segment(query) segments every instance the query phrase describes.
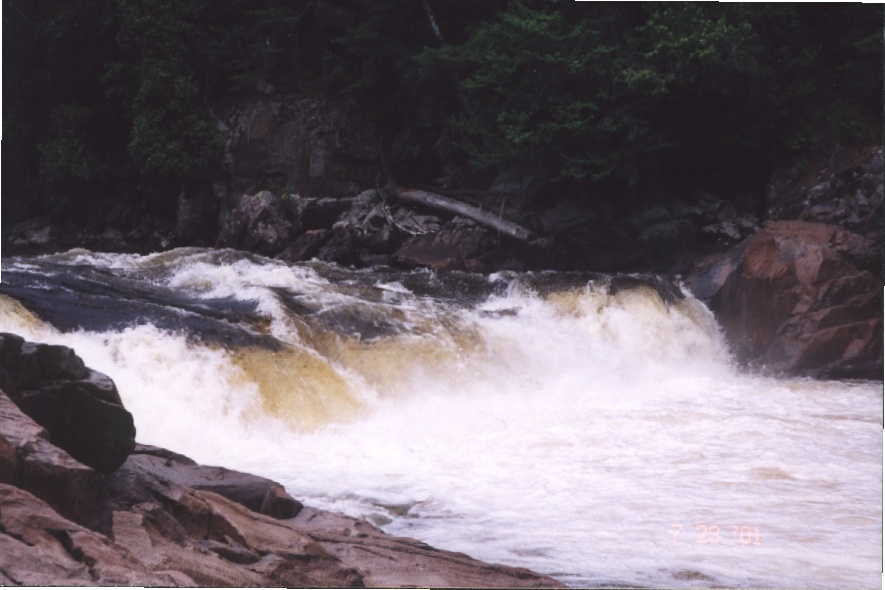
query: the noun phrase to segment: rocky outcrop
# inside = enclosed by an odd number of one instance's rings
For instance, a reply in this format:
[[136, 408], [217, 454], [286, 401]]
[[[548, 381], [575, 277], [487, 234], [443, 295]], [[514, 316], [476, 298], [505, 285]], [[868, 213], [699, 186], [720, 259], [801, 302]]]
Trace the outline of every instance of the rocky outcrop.
[[[167, 249], [173, 245], [175, 237], [166, 222], [146, 214], [137, 223], [130, 220], [117, 222], [111, 209], [104, 218], [96, 217], [96, 226], [90, 227], [70, 221], [62, 221], [45, 217], [30, 218], [15, 224], [3, 233], [2, 238], [7, 253], [13, 252], [17, 255], [30, 255], [43, 254], [75, 248], [84, 248], [99, 251], [128, 252], [149, 252]], [[202, 225], [208, 225], [204, 218]]]
[[191, 578], [179, 572], [158, 571], [142, 562], [136, 555], [139, 545], [126, 547], [103, 534], [93, 531], [59, 515], [50, 505], [23, 489], [0, 482], [0, 585], [55, 586], [187, 586], [196, 584]]
[[883, 201], [885, 197], [885, 157], [881, 146], [838, 149], [826, 158], [809, 163], [801, 163], [779, 171], [774, 176], [767, 190], [768, 217], [773, 220], [796, 219], [837, 225], [865, 237], [881, 248], [885, 217], [883, 213]]
[[150, 486], [140, 484], [146, 479], [167, 481], [183, 487], [214, 492], [257, 512], [276, 518], [284, 519], [293, 517], [303, 508], [302, 504], [290, 496], [279, 483], [265, 478], [220, 467], [200, 465], [188, 457], [156, 447], [139, 444], [123, 466], [112, 478], [113, 483], [125, 480], [135, 487], [126, 495], [141, 494]]
[[692, 290], [710, 303], [738, 360], [773, 372], [831, 378], [865, 377], [882, 378], [882, 282], [877, 273], [881, 255], [868, 239], [837, 226], [801, 221], [772, 222], [723, 256], [707, 263], [688, 279]]
[[[562, 587], [557, 581], [520, 568], [486, 564], [459, 553], [438, 550], [416, 540], [390, 536], [366, 522], [302, 506], [274, 481], [218, 467], [203, 466], [178, 453], [152, 446], [136, 445], [123, 464], [111, 473], [100, 473], [54, 444], [55, 436], [28, 416], [7, 394], [0, 390], [0, 585], [52, 586], [57, 585], [295, 587], [434, 586], [517, 587]], [[13, 335], [2, 335], [3, 385], [39, 385], [38, 371], [53, 383], [88, 378], [89, 370], [69, 348], [30, 344]]]
[[0, 392], [0, 482], [26, 489], [43, 500], [68, 518], [94, 525], [99, 521], [101, 476], [98, 472], [76, 460], [67, 453], [50, 443], [48, 432], [21, 411], [6, 394]]
[[135, 429], [131, 414], [124, 408], [114, 383], [105, 375], [87, 368], [79, 357], [67, 347], [24, 342], [22, 338], [11, 334], [0, 334], [0, 386], [25, 413], [46, 429], [50, 442], [66, 451], [77, 460], [106, 474], [120, 466], [134, 447]]
[[267, 255], [277, 254], [287, 246], [291, 238], [300, 229], [288, 215], [282, 198], [267, 190], [251, 194], [241, 194], [232, 210], [226, 211], [222, 223], [217, 245], [253, 251]]
[[224, 140], [224, 159], [232, 191], [238, 193], [269, 189], [281, 192], [286, 190], [309, 196], [337, 197], [355, 194], [362, 187], [374, 185], [378, 171], [377, 136], [365, 118], [353, 109], [333, 102], [305, 96], [273, 94], [256, 96], [217, 107], [218, 118], [217, 123]]
[[439, 270], [455, 270], [482, 271], [486, 269], [486, 265], [481, 259], [495, 249], [497, 242], [492, 232], [464, 220], [447, 223], [440, 231], [414, 236], [408, 239], [394, 255], [395, 262], [407, 267], [427, 267]]

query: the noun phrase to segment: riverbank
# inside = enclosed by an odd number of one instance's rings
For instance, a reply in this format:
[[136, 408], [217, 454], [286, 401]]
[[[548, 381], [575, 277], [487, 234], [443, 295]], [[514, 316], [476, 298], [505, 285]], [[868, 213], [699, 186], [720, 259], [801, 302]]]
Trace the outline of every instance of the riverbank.
[[[280, 483], [299, 503], [366, 522], [393, 536], [410, 538], [485, 561], [535, 571], [571, 586], [873, 588], [878, 581], [881, 478], [881, 381], [829, 380], [767, 376], [737, 365], [709, 308], [667, 277], [552, 272], [483, 274], [346, 268], [326, 263], [292, 264], [233, 250], [181, 249], [147, 256], [76, 251], [49, 257], [9, 260], [9, 283], [0, 302], [0, 327], [36, 341], [71, 347], [92, 367], [113, 377], [142, 443], [177, 451], [204, 465], [220, 465]], [[135, 448], [136, 470], [157, 469], [168, 480], [165, 460]], [[268, 487], [256, 499], [247, 501], [261, 510]], [[192, 469], [177, 464], [176, 482]]]
[[[5, 585], [228, 586], [343, 587], [398, 586], [562, 587], [556, 580], [519, 568], [486, 564], [459, 553], [439, 550], [413, 539], [388, 535], [366, 521], [303, 506], [273, 481], [220, 467], [205, 467], [170, 450], [134, 444], [135, 429], [114, 429], [100, 416], [115, 407], [115, 415], [128, 414], [119, 403], [106, 400], [115, 388], [107, 377], [85, 368], [71, 349], [25, 342], [10, 335], [1, 335], [3, 386], [19, 389], [12, 398], [0, 391], [0, 583]], [[104, 447], [82, 444], [99, 432], [112, 447], [132, 449], [109, 459]], [[28, 408], [42, 421], [38, 425], [20, 406]]]

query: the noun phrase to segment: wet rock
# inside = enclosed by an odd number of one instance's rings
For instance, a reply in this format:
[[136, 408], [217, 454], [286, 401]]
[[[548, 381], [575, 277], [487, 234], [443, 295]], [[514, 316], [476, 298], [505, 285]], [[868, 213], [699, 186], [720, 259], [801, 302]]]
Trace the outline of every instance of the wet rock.
[[858, 234], [830, 225], [800, 221], [771, 222], [733, 252], [698, 272], [688, 283], [702, 286], [738, 359], [776, 372], [838, 378], [882, 378], [882, 325], [881, 280], [871, 271], [879, 267], [879, 254], [869, 241]]
[[23, 489], [0, 483], [0, 581], [4, 577], [14, 585], [40, 586], [168, 586], [193, 585], [194, 581], [185, 575], [174, 576], [160, 571], [153, 571], [139, 560], [130, 550], [105, 536], [75, 523], [58, 514], [50, 505]]
[[428, 267], [438, 270], [459, 270], [482, 271], [484, 266], [480, 259], [496, 246], [496, 240], [491, 232], [478, 226], [450, 223], [437, 232], [414, 236], [408, 239], [394, 255], [394, 262], [407, 267]]
[[[180, 453], [141, 444], [116, 472], [103, 476], [51, 443], [48, 433], [0, 391], [0, 583], [50, 587], [57, 585], [295, 587], [343, 587], [425, 585], [453, 586], [560, 587], [556, 581], [519, 568], [485, 564], [461, 554], [437, 550], [415, 540], [388, 536], [366, 522], [312, 509], [302, 509], [275, 481], [221, 468], [198, 465]], [[2, 356], [26, 346], [20, 339], [4, 338], [0, 345]]]
[[[301, 510], [295, 518], [280, 520], [251, 511], [241, 504], [212, 491], [189, 488], [167, 478], [155, 463], [148, 469], [138, 455], [134, 455], [110, 480], [110, 496], [113, 502], [114, 538], [127, 545], [140, 545], [147, 548], [137, 554], [158, 569], [185, 574], [200, 585], [328, 586], [349, 587], [369, 585], [398, 586], [408, 585], [560, 587], [556, 581], [522, 569], [480, 563], [464, 555], [434, 549], [419, 541], [389, 536], [363, 521], [308, 508]], [[155, 454], [150, 459], [163, 459]]]
[[[328, 239], [332, 232], [328, 229], [316, 229], [306, 231], [280, 253], [276, 257], [280, 259], [291, 262], [309, 260], [318, 255], [323, 245]], [[333, 257], [338, 254], [332, 254]]]
[[612, 276], [608, 282], [608, 294], [615, 295], [620, 292], [644, 287], [652, 289], [660, 296], [661, 300], [668, 304], [672, 304], [685, 298], [683, 292], [672, 278], [654, 274], [634, 274], [632, 275], [618, 275]]
[[77, 460], [102, 472], [111, 472], [122, 464], [134, 446], [135, 429], [131, 414], [124, 408], [115, 386], [107, 376], [87, 368], [70, 348], [25, 342], [15, 335], [0, 334], [0, 350], [2, 354], [2, 366], [0, 370], [0, 385], [21, 410], [47, 430], [50, 442], [62, 448]]
[[292, 236], [296, 234], [299, 228], [289, 218], [281, 199], [270, 191], [261, 191], [254, 194], [243, 194], [237, 200], [233, 210], [225, 216], [218, 239], [217, 245], [242, 249], [268, 255], [276, 254], [286, 247]]
[[[254, 302], [237, 300], [233, 298], [203, 299], [139, 278], [126, 277], [125, 272], [111, 273], [103, 269], [65, 263], [59, 264], [47, 259], [31, 259], [31, 269], [4, 269], [0, 293], [15, 299], [36, 316], [63, 332], [82, 329], [94, 331], [120, 330], [137, 323], [149, 322], [160, 329], [187, 332], [196, 338], [226, 346], [255, 346], [273, 349], [279, 348], [280, 341], [255, 329], [263, 321]], [[219, 260], [226, 263], [249, 257], [242, 253], [221, 251]], [[47, 274], [52, 276], [53, 289], [43, 288]]]
[[155, 450], [139, 446], [127, 460], [121, 469], [120, 477], [140, 481], [149, 474], [155, 478], [174, 483], [183, 487], [215, 492], [256, 512], [283, 519], [295, 516], [302, 507], [300, 503], [286, 493], [281, 485], [269, 479], [219, 467], [199, 465], [186, 457], [171, 453], [162, 456]]
[[463, 554], [439, 550], [414, 539], [388, 536], [369, 522], [306, 507], [292, 522], [297, 528], [310, 536], [325, 553], [346, 563], [354, 565], [363, 575], [363, 581], [367, 587], [390, 586], [423, 586], [438, 587], [455, 585], [462, 587], [564, 587], [561, 583], [523, 568], [483, 564]]
[[328, 238], [322, 246], [316, 251], [316, 258], [321, 260], [333, 262], [345, 266], [353, 266], [359, 264], [359, 259], [357, 255], [355, 237], [352, 231], [346, 227], [337, 226], [330, 231]]
[[4, 393], [0, 390], [0, 482], [27, 489], [67, 517], [82, 523], [94, 523], [98, 520], [101, 479], [96, 471], [76, 460], [67, 453], [50, 443], [48, 432], [27, 415]]

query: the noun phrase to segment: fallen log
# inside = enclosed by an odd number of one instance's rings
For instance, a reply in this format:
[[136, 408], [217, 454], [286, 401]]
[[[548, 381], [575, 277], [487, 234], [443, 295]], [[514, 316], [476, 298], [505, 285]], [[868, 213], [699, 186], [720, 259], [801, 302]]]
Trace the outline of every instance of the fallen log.
[[410, 189], [394, 186], [387, 186], [385, 192], [402, 201], [462, 216], [510, 237], [530, 244], [539, 238], [534, 232], [520, 225], [510, 221], [490, 212], [443, 195], [422, 190]]

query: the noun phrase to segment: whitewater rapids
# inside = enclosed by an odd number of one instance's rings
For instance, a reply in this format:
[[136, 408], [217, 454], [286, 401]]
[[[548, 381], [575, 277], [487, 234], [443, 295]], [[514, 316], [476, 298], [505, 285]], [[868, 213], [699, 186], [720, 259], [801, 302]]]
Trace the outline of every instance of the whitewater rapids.
[[671, 298], [648, 282], [615, 291], [608, 277], [562, 273], [436, 274], [427, 271], [349, 270], [322, 263], [291, 265], [235, 251], [191, 248], [144, 256], [72, 251], [59, 255], [4, 260], [0, 294], [0, 328], [32, 340], [72, 346], [88, 365], [112, 376], [135, 419], [139, 442], [167, 447], [207, 464], [217, 464], [274, 478], [305, 503], [367, 519], [386, 530], [489, 561], [528, 567], [576, 586], [627, 585], [669, 587], [878, 588], [881, 580], [882, 383], [763, 378], [736, 370], [710, 311], [688, 293]]

